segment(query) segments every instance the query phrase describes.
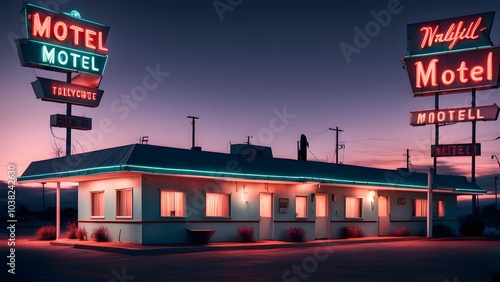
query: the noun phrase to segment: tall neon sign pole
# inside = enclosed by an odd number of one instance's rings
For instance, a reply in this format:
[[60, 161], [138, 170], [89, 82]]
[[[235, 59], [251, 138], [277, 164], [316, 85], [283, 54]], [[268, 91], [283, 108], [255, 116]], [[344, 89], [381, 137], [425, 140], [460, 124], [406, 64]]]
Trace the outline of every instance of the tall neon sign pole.
[[[455, 119], [454, 112], [479, 112], [476, 102], [476, 91], [500, 87], [500, 46], [493, 46], [490, 35], [495, 12], [484, 13], [407, 25], [409, 54], [402, 59], [406, 69], [413, 92], [414, 97], [435, 96], [435, 106], [434, 110], [421, 111], [415, 114], [421, 117], [415, 122], [413, 115], [411, 125], [435, 124], [435, 145], [431, 147], [431, 151], [442, 148], [439, 144], [439, 127], [445, 125], [447, 120]], [[463, 93], [468, 91], [472, 96], [471, 108], [448, 108], [446, 113], [439, 110], [439, 95]], [[460, 121], [470, 121], [472, 125], [472, 144], [450, 144], [446, 146], [464, 145], [471, 148], [480, 148], [476, 141], [476, 120], [480, 117], [471, 115], [467, 117], [458, 115]], [[488, 117], [480, 116], [484, 120], [497, 120], [499, 108], [495, 105], [487, 107], [481, 105], [482, 109], [489, 109]], [[471, 182], [476, 183], [475, 171], [476, 156], [480, 154], [480, 150], [473, 149], [471, 156]], [[435, 122], [431, 119], [425, 119], [424, 114], [441, 115], [439, 119], [444, 122]], [[440, 155], [433, 151], [430, 155], [434, 157], [434, 173], [437, 173], [437, 159]], [[472, 201], [473, 213], [477, 213], [477, 195], [472, 195]], [[451, 154], [445, 156], [461, 156]], [[443, 116], [448, 113], [448, 117]]]
[[72, 116], [72, 104], [91, 107], [97, 107], [104, 92], [98, 89], [107, 61], [108, 50], [105, 43], [109, 31], [109, 27], [83, 19], [76, 10], [69, 13], [60, 13], [28, 3], [24, 3], [22, 12], [25, 16], [27, 37], [16, 41], [19, 56], [22, 66], [42, 69], [59, 72], [66, 73], [65, 82], [41, 78], [32, 83], [36, 96], [42, 100], [67, 104], [66, 109], [66, 119], [70, 120], [70, 124], [86, 124], [82, 127], [74, 127], [52, 121], [59, 120], [51, 115], [51, 126], [66, 127], [66, 155], [71, 155], [71, 129], [91, 130], [91, 124], [88, 118]]

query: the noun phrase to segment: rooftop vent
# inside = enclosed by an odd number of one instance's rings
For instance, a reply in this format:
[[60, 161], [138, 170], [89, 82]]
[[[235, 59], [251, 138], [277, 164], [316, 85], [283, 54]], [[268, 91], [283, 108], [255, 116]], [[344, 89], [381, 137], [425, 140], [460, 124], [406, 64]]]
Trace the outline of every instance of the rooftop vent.
[[273, 157], [271, 147], [253, 145], [251, 144], [231, 144], [230, 150], [230, 154], [243, 156], [248, 157], [256, 156], [259, 157], [271, 158]]

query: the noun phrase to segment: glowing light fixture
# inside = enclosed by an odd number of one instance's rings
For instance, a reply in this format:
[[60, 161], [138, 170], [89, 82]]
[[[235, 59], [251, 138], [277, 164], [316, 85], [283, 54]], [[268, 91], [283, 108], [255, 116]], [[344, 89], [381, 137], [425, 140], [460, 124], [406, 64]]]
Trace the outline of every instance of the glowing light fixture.
[[374, 190], [369, 190], [368, 194], [370, 203], [371, 205], [371, 210], [373, 213], [374, 209], [374, 201], [376, 193]]

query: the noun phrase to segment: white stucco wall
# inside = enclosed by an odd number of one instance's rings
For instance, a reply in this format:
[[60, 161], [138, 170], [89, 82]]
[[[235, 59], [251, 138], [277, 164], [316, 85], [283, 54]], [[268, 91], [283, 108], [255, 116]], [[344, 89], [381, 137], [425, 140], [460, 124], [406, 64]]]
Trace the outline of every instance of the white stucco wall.
[[[78, 223], [79, 227], [85, 227], [88, 233], [88, 237], [90, 240], [92, 230], [102, 225], [106, 226], [109, 230], [110, 234], [110, 240], [112, 241], [133, 242], [142, 243], [142, 238], [141, 225], [137, 223], [128, 224], [127, 222], [142, 220], [142, 211], [141, 180], [140, 175], [129, 175], [117, 178], [80, 182], [78, 189]], [[132, 218], [128, 218], [124, 219], [116, 217], [116, 189], [123, 189], [125, 188], [132, 188], [133, 203], [132, 204]], [[91, 191], [104, 191], [104, 209], [105, 211], [104, 218], [91, 218]]]
[[[392, 235], [398, 227], [405, 227], [409, 229], [411, 235], [421, 236], [425, 236], [427, 232], [426, 221], [426, 217], [413, 217], [413, 199], [427, 199], [427, 192], [421, 192], [389, 191], [380, 191], [379, 195], [389, 196], [390, 200], [391, 230]], [[457, 217], [457, 202], [456, 195], [447, 193], [434, 192], [433, 195], [433, 225], [437, 224], [441, 224], [449, 226], [458, 234]], [[445, 200], [445, 217], [437, 217], [437, 204], [439, 200]], [[398, 203], [398, 198], [405, 199], [405, 204], [403, 205]]]
[[[148, 244], [177, 243], [189, 243], [186, 229], [212, 229], [216, 230], [210, 242], [235, 241], [240, 240], [237, 230], [238, 226], [249, 226], [254, 228], [254, 240], [260, 240], [260, 193], [271, 193], [273, 198], [273, 209], [271, 239], [278, 240], [287, 240], [287, 230], [291, 227], [304, 227], [307, 240], [315, 240], [316, 206], [311, 194], [326, 194], [328, 201], [328, 238], [339, 238], [343, 235], [342, 228], [349, 226], [359, 226], [366, 236], [378, 236], [378, 196], [388, 196], [390, 203], [391, 235], [399, 227], [407, 227], [412, 235], [426, 235], [426, 217], [418, 218], [412, 216], [412, 198], [426, 199], [426, 192], [418, 192], [379, 190], [360, 187], [336, 186], [312, 183], [297, 184], [256, 182], [221, 179], [172, 176], [131, 174], [118, 178], [81, 182], [78, 191], [78, 218], [80, 226], [85, 226], [90, 234], [93, 229], [103, 225], [107, 226], [110, 231], [110, 240]], [[161, 189], [186, 192], [186, 217], [161, 217], [160, 212], [160, 193]], [[205, 196], [206, 192], [216, 192], [229, 194], [231, 198], [231, 216], [227, 218], [205, 216]], [[434, 193], [434, 204], [437, 212], [437, 200], [445, 200], [446, 216], [442, 218], [434, 217], [434, 224], [446, 224], [457, 232], [456, 209], [456, 194]], [[129, 219], [116, 218], [116, 189], [133, 188], [133, 217]], [[105, 217], [101, 219], [91, 219], [90, 214], [90, 195], [91, 191], [105, 191]], [[362, 218], [345, 218], [345, 197], [363, 198]], [[295, 213], [296, 203], [294, 198], [298, 195], [307, 197], [307, 218], [297, 218]], [[288, 199], [289, 205], [286, 213], [280, 213], [279, 198]], [[369, 190], [376, 190], [373, 211], [371, 207]], [[406, 205], [398, 205], [398, 198], [406, 199]]]

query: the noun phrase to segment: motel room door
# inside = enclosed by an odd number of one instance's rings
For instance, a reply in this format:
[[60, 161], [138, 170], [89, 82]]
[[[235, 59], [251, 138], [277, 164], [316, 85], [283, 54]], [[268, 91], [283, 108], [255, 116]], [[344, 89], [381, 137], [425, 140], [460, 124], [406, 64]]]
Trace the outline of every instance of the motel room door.
[[329, 218], [328, 217], [328, 198], [327, 194], [315, 194], [316, 207], [316, 211], [315, 234], [315, 239], [324, 239], [329, 238], [328, 233]]
[[272, 200], [273, 198], [271, 193], [260, 193], [260, 212], [259, 235], [259, 240], [268, 240], [273, 239], [273, 209]]
[[390, 235], [390, 204], [389, 197], [387, 196], [379, 196], [378, 199], [378, 218], [379, 236], [385, 236]]

